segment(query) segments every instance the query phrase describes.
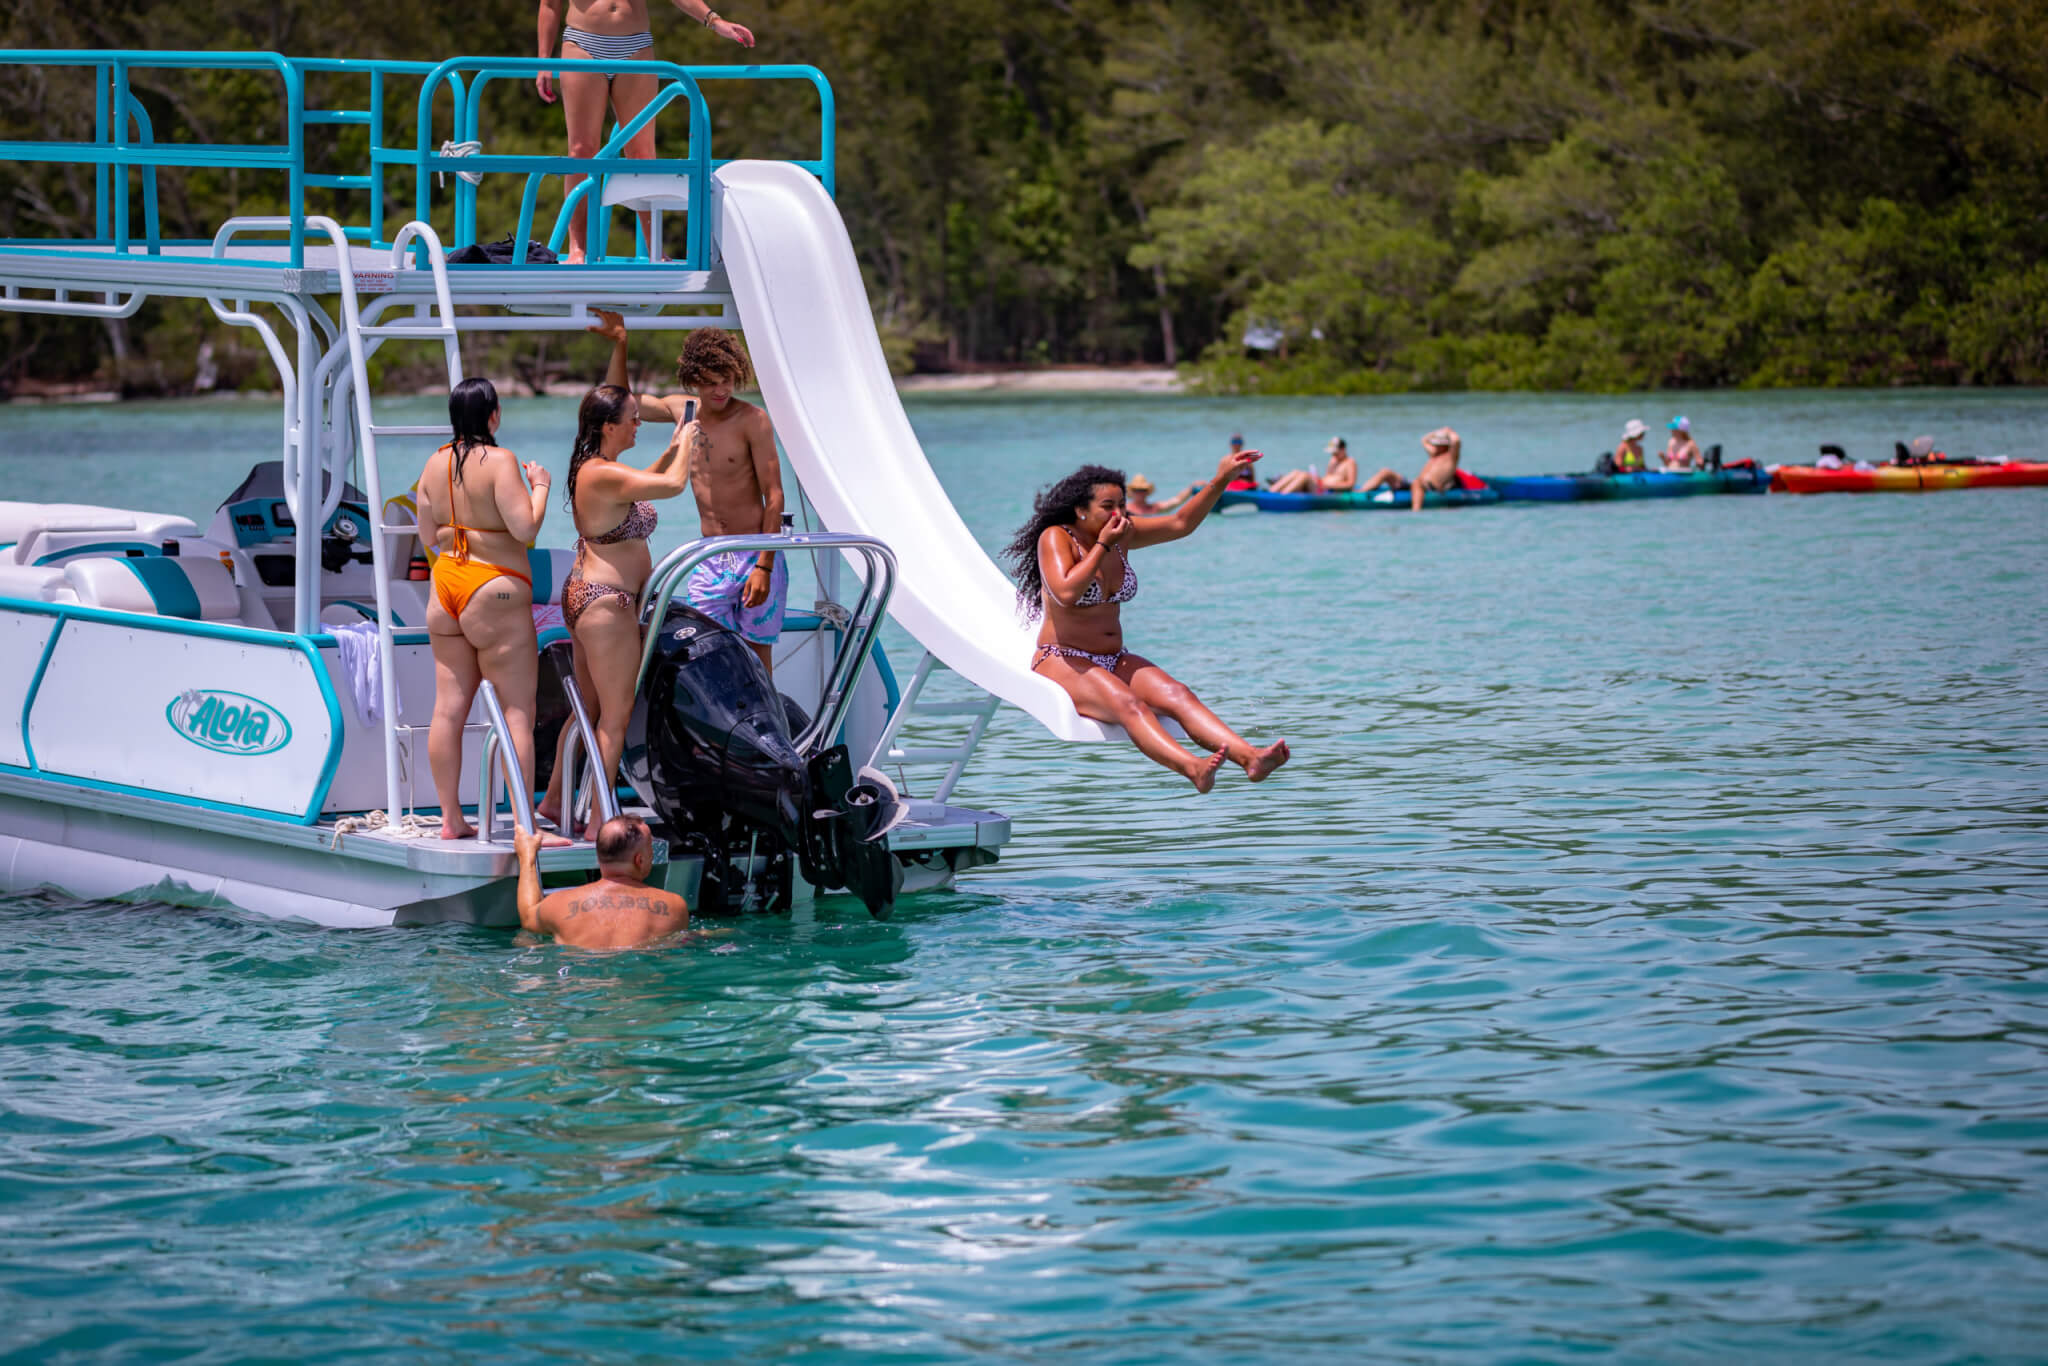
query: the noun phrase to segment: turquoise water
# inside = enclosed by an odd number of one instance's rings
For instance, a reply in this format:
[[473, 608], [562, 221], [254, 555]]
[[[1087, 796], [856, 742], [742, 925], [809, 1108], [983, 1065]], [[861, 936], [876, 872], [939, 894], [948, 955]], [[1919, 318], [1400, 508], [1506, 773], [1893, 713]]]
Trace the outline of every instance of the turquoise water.
[[[1006, 713], [961, 791], [1017, 820], [1005, 861], [878, 924], [850, 903], [743, 921], [681, 951], [593, 957], [461, 926], [359, 933], [40, 895], [0, 903], [0, 1355], [19, 1360], [476, 1359], [1138, 1360], [2039, 1360], [2048, 1307], [2048, 488], [1899, 497], [1749, 498], [1285, 518], [1236, 513], [1140, 560], [1130, 636], [1255, 736], [1288, 735], [1297, 761], [1258, 789], [1229, 776], [1205, 799], [1118, 747], [1063, 748]], [[1207, 471], [1232, 427], [1298, 465], [1341, 432], [1366, 462], [1413, 466], [1420, 432], [1453, 420], [1479, 472], [1580, 468], [1628, 415], [1660, 420], [1667, 400], [1444, 397], [1280, 403], [1140, 399], [922, 400], [911, 412], [947, 488], [987, 544], [1003, 541], [1031, 488], [1085, 458], [1133, 465], [1168, 487]], [[159, 505], [203, 517], [276, 435], [274, 410], [257, 402], [0, 411], [0, 495]], [[2048, 393], [1689, 395], [1701, 438], [1776, 462], [1834, 438], [1865, 454], [1926, 430], [1952, 450], [2040, 452]], [[560, 470], [570, 405], [513, 403], [506, 440]]]

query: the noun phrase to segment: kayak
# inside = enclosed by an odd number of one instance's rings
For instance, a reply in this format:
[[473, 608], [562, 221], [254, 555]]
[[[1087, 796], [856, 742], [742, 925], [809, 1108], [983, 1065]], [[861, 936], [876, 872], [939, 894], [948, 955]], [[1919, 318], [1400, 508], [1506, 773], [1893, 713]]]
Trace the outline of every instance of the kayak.
[[1931, 464], [1908, 466], [1887, 466], [1861, 471], [1850, 469], [1823, 469], [1811, 466], [1786, 465], [1775, 467], [1771, 488], [1791, 493], [1940, 491], [1965, 488], [2002, 487], [2048, 484], [2048, 462], [2010, 462], [1995, 464]]
[[1659, 498], [1725, 494], [1764, 493], [1770, 486], [1769, 475], [1759, 467], [1748, 466], [1704, 471], [1649, 471], [1602, 475], [1589, 473], [1487, 478], [1486, 482], [1507, 502], [1538, 502]]
[[[1265, 490], [1224, 491], [1217, 504], [1219, 509], [1249, 505], [1265, 512], [1298, 512], [1328, 510], [1412, 510], [1412, 494], [1405, 490], [1380, 489], [1370, 493], [1354, 492], [1324, 493], [1276, 493]], [[1423, 509], [1482, 505], [1499, 502], [1501, 497], [1490, 488], [1463, 488], [1425, 494]]]

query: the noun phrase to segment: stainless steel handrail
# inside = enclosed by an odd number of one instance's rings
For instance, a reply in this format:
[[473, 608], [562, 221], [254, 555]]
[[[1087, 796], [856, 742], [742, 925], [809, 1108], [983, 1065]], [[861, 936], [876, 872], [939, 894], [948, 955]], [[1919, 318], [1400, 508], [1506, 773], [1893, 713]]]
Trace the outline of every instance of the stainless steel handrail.
[[821, 696], [818, 714], [795, 742], [798, 752], [808, 758], [821, 750], [840, 727], [851, 704], [854, 685], [873, 650], [894, 584], [897, 565], [892, 551], [880, 540], [855, 534], [824, 532], [786, 532], [704, 538], [678, 548], [663, 559], [650, 575], [641, 613], [644, 644], [634, 692], [642, 688], [656, 646], [652, 625], [664, 617], [672, 599], [689, 572], [715, 555], [738, 552], [847, 551], [857, 552], [866, 564], [862, 591]]
[[549, 647], [550, 660], [554, 663], [571, 707], [572, 715], [562, 752], [563, 778], [563, 817], [566, 829], [572, 827], [580, 807], [579, 798], [580, 786], [577, 761], [582, 754], [589, 755], [598, 825], [621, 815], [614, 782], [607, 782], [608, 775], [602, 771], [602, 752], [572, 668], [564, 669], [561, 660], [554, 652], [558, 649], [568, 656], [569, 648], [563, 641]]
[[498, 757], [512, 802], [515, 825], [523, 833], [532, 833], [536, 827], [531, 792], [513, 743], [510, 730], [494, 687], [487, 679], [479, 683], [478, 694], [482, 701], [489, 727], [482, 746], [478, 788], [478, 840], [484, 843], [494, 843], [496, 807], [494, 791], [496, 772], [491, 762]]

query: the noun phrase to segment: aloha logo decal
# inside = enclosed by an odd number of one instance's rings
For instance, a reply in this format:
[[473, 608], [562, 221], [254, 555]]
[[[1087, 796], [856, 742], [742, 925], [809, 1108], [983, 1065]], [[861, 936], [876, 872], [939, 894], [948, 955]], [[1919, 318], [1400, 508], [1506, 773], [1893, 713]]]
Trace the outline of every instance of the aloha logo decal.
[[291, 738], [291, 727], [283, 715], [258, 699], [230, 691], [187, 689], [167, 706], [166, 720], [181, 737], [204, 748], [225, 754], [253, 756], [271, 753], [284, 747]]

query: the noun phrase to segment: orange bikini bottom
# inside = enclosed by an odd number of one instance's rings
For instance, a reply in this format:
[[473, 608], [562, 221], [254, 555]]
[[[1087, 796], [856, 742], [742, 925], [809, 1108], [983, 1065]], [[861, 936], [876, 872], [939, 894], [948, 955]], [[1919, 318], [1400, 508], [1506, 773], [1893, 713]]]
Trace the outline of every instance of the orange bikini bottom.
[[435, 594], [443, 607], [451, 616], [459, 618], [475, 593], [497, 577], [516, 579], [531, 586], [531, 576], [526, 572], [481, 561], [459, 560], [451, 553], [444, 553], [435, 560], [431, 574]]

